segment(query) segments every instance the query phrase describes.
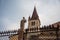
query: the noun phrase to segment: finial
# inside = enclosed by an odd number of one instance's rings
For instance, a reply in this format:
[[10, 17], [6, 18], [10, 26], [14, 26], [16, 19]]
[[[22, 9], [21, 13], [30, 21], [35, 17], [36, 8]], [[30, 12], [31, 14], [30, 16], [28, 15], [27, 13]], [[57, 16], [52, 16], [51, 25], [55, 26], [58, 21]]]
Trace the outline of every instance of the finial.
[[37, 4], [37, 3], [35, 0], [34, 5], [35, 8]]
[[35, 4], [34, 6], [34, 10], [36, 8]]

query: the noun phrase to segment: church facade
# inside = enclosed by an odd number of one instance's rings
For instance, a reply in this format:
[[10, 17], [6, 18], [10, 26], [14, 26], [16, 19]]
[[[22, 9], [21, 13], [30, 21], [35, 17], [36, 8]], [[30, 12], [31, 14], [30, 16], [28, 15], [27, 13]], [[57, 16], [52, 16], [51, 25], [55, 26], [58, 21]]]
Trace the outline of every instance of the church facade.
[[[18, 30], [18, 33], [14, 35], [12, 35], [9, 37], [9, 40], [60, 40], [60, 22], [58, 22], [51, 25], [48, 25], [48, 26], [43, 26], [43, 27], [40, 27], [41, 24], [40, 20], [36, 10], [36, 7], [35, 6], [33, 11], [32, 17], [29, 16], [29, 18], [28, 18], [28, 28], [27, 29], [24, 29], [24, 24], [27, 21], [25, 20], [24, 16], [23, 19], [21, 23], [20, 29]], [[24, 20], [24, 21], [23, 21]], [[23, 22], [24, 22], [24, 23]]]

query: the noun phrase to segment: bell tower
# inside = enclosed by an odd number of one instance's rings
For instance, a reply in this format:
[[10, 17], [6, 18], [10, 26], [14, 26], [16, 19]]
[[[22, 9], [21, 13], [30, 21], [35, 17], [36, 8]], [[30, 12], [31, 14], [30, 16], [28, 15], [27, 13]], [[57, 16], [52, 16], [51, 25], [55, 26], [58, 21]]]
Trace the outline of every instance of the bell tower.
[[34, 7], [33, 13], [31, 18], [29, 15], [28, 22], [28, 28], [39, 28], [41, 24], [40, 21], [39, 17], [36, 10], [36, 7]]

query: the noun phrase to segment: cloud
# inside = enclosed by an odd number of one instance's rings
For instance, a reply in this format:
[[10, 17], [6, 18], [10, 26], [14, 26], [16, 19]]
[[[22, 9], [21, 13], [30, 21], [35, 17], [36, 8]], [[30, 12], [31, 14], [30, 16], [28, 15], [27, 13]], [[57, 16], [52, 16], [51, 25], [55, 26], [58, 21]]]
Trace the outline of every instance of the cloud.
[[18, 29], [20, 25], [19, 24], [19, 23], [12, 22], [12, 21], [7, 18], [2, 18], [2, 27], [1, 25], [2, 29], [0, 29], [1, 31], [6, 30], [14, 30]]
[[[60, 16], [59, 15], [60, 15], [60, 1], [59, 0], [19, 0], [17, 1], [15, 0], [15, 1], [4, 1], [4, 3], [3, 3], [3, 11], [2, 12], [3, 13], [3, 24], [5, 27], [4, 27], [5, 29], [11, 29], [12, 30], [12, 29], [16, 29], [17, 28], [18, 29], [19, 28], [19, 23], [20, 23], [19, 21], [22, 19], [23, 16], [26, 17], [26, 19], [28, 19], [28, 16], [31, 16], [33, 12], [33, 9], [34, 9], [34, 5], [36, 5], [37, 12], [40, 17], [40, 20], [41, 20], [42, 25], [47, 25], [48, 24], [50, 24], [60, 20], [60, 18], [59, 18]], [[49, 22], [48, 22], [49, 19]], [[27, 28], [27, 26], [26, 27]], [[27, 24], [26, 24], [27, 25]], [[17, 27], [18, 27], [18, 28]]]
[[[42, 25], [46, 25], [51, 24], [60, 20], [60, 15], [59, 17], [60, 13], [60, 5], [59, 1], [55, 0], [55, 2], [52, 0], [47, 0], [49, 1], [44, 0], [46, 1], [41, 0], [41, 4], [39, 5], [38, 3], [38, 7], [37, 11], [38, 9], [38, 14], [39, 14]], [[52, 1], [52, 5], [51, 3]], [[57, 2], [56, 3], [56, 1], [57, 1]], [[46, 2], [47, 2], [47, 3], [46, 4]], [[48, 21], [49, 21], [49, 22], [48, 23]]]

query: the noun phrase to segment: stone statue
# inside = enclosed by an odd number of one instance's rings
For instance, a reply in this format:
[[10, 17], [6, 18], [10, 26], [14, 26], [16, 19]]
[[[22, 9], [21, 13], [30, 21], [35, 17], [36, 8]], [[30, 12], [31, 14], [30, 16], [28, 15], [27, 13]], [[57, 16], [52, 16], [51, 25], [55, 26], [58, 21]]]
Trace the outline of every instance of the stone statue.
[[21, 19], [20, 29], [22, 29], [23, 31], [24, 27], [25, 22], [26, 24], [26, 19], [23, 17], [22, 21]]
[[26, 20], [23, 16], [23, 20], [22, 18], [20, 25], [20, 29], [18, 31], [18, 40], [23, 40], [23, 36], [24, 30], [24, 25], [26, 21]]

